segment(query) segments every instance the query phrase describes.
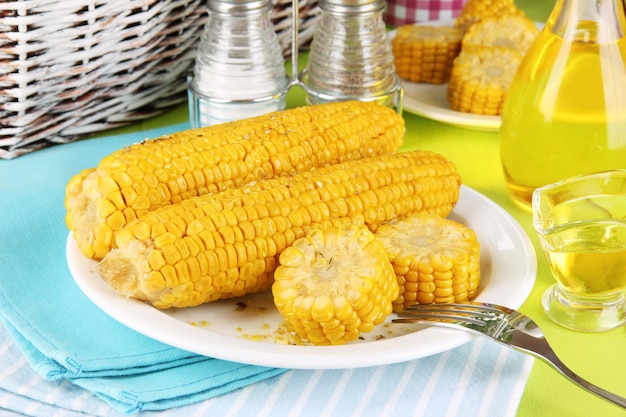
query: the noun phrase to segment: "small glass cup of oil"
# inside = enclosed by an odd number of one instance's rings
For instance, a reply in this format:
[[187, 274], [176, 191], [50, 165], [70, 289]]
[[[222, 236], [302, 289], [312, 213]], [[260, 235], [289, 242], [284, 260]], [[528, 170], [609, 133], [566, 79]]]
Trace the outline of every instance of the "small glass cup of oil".
[[550, 287], [543, 296], [543, 306], [549, 318], [561, 325], [574, 330], [599, 332], [610, 330], [626, 323], [626, 170], [613, 170], [574, 177], [536, 189], [533, 194], [533, 223], [552, 273], [557, 283]]

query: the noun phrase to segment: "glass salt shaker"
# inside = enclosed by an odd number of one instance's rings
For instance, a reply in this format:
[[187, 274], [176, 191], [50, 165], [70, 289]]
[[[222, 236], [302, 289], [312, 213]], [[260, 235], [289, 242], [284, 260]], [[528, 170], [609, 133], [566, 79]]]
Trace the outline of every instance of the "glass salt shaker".
[[319, 5], [322, 15], [314, 34], [310, 48], [308, 64], [300, 76], [300, 82], [307, 94], [307, 102], [312, 104], [339, 100], [354, 99], [365, 101], [376, 101], [389, 106], [401, 113], [403, 93], [400, 82], [395, 72], [391, 43], [387, 36], [385, 24], [382, 17], [384, 9], [384, 0], [320, 0]]
[[273, 7], [270, 0], [208, 0], [209, 18], [200, 41], [193, 73], [189, 80], [188, 91], [190, 119], [192, 127], [199, 127], [256, 116], [285, 108], [285, 98], [291, 83], [285, 71], [285, 64], [278, 38], [270, 16]]

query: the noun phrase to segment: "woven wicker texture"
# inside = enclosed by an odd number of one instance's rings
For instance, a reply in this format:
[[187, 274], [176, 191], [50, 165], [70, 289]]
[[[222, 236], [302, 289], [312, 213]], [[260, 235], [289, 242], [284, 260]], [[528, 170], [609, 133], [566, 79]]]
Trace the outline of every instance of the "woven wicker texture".
[[[9, 159], [52, 143], [68, 142], [93, 133], [153, 116], [174, 105], [186, 101], [186, 79], [195, 59], [195, 48], [208, 18], [206, 0], [25, 0], [0, 3], [0, 158]], [[291, 50], [291, 1], [276, 0], [272, 17], [285, 55], [289, 55]], [[300, 1], [299, 43], [304, 46], [310, 41], [319, 12], [316, 0]]]

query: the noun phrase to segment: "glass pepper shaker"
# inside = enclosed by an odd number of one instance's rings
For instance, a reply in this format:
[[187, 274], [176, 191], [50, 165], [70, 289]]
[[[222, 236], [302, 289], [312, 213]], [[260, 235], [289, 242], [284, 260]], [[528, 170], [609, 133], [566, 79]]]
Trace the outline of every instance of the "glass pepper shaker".
[[200, 127], [254, 116], [284, 109], [286, 96], [291, 84], [285, 70], [284, 59], [277, 35], [270, 17], [273, 6], [270, 0], [208, 0], [209, 18], [199, 44], [193, 75], [189, 79], [188, 91], [190, 119], [192, 127]]
[[347, 99], [374, 101], [394, 107], [400, 112], [402, 105], [402, 89], [395, 71], [391, 45], [382, 16], [384, 9], [384, 0], [320, 0], [319, 5], [322, 15], [312, 39], [307, 66], [300, 75], [301, 83], [307, 94], [307, 101], [311, 104]]

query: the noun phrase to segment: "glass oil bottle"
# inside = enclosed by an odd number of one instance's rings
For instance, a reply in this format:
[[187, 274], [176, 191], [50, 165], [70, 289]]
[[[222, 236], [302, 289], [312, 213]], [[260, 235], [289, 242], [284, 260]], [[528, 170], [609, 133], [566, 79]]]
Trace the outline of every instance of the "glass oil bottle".
[[626, 168], [626, 47], [624, 6], [622, 0], [558, 0], [544, 28], [524, 58], [508, 93], [502, 116], [502, 126], [500, 131], [501, 159], [506, 182], [513, 199], [523, 207], [530, 208], [533, 189], [577, 175], [612, 169]]

